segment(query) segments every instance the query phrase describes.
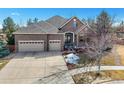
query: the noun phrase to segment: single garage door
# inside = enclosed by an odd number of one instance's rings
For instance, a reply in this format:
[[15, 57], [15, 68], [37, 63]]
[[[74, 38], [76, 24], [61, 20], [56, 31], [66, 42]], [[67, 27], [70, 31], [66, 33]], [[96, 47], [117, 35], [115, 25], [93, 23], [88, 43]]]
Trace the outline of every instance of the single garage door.
[[49, 40], [49, 50], [52, 51], [60, 51], [61, 49], [61, 40]]
[[32, 40], [28, 41], [20, 41], [18, 42], [18, 46], [19, 52], [31, 52], [40, 51], [44, 51], [44, 41], [42, 40]]

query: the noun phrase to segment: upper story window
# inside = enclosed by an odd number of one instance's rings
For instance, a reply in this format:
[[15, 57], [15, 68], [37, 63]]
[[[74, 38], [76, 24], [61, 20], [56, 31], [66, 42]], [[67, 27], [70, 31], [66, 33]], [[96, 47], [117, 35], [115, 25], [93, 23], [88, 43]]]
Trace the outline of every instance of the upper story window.
[[73, 19], [72, 27], [75, 28], [77, 28], [77, 23], [76, 19]]

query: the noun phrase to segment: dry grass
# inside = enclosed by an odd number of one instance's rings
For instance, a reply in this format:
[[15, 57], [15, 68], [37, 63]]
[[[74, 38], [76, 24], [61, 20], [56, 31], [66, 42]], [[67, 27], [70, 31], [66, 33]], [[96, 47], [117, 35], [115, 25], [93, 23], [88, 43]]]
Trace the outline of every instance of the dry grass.
[[116, 48], [121, 60], [121, 64], [124, 65], [124, 45], [116, 45]]
[[[111, 70], [109, 71], [101, 71], [100, 75], [98, 77], [96, 73], [97, 72], [90, 72], [84, 73], [78, 74], [73, 76], [73, 78], [75, 82], [75, 83], [79, 84], [92, 83], [100, 83], [112, 80], [124, 80], [124, 71], [119, 70], [115, 71]], [[84, 75], [85, 73], [86, 75], [88, 73], [88, 75], [85, 79]], [[89, 81], [85, 81], [89, 79], [90, 79]]]
[[115, 58], [113, 54], [111, 53], [107, 54], [109, 55], [103, 57], [101, 61], [101, 65], [110, 65], [115, 66], [116, 65], [115, 60]]
[[[110, 53], [106, 53], [104, 57], [103, 55], [103, 58], [101, 60], [101, 65], [113, 66], [117, 65], [115, 62], [115, 57], [113, 53], [111, 51]], [[87, 62], [86, 58], [87, 59], [84, 55], [84, 58], [82, 55], [78, 55], [80, 56], [80, 60], [79, 63], [82, 64], [80, 63], [85, 63], [85, 60]]]
[[10, 61], [8, 60], [4, 60], [0, 59], [0, 70]]
[[[104, 65], [117, 65], [115, 62], [115, 58], [114, 54], [110, 53], [108, 53], [110, 54], [102, 58], [101, 64]], [[120, 64], [123, 65], [124, 65], [124, 45], [115, 45], [116, 49], [117, 52], [120, 58]]]
[[104, 73], [105, 73], [111, 77], [113, 81], [114, 80], [123, 80], [124, 78], [124, 71], [118, 70], [116, 71], [104, 71]]

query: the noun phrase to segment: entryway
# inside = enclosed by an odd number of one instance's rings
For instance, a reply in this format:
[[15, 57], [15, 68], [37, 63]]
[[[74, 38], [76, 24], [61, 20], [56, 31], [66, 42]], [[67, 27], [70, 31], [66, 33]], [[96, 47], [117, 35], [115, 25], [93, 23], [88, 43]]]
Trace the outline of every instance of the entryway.
[[70, 32], [66, 33], [65, 34], [65, 43], [68, 43], [69, 44], [74, 42], [74, 33]]

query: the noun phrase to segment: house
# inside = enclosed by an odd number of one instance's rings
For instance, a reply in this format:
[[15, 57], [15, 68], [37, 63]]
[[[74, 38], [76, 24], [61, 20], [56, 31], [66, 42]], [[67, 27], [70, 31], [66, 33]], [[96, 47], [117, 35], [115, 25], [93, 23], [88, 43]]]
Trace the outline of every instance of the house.
[[124, 28], [123, 24], [120, 24], [119, 27], [117, 27], [115, 35], [115, 40], [116, 44], [120, 44], [124, 45]]
[[[93, 32], [87, 23], [83, 22], [76, 17], [73, 17], [69, 19], [67, 19], [63, 17], [59, 16], [54, 16], [44, 21], [41, 21], [37, 23], [29, 25], [30, 26], [20, 28], [19, 30], [13, 33], [15, 37], [15, 42], [16, 52], [25, 52], [42, 51], [61, 51], [63, 50], [65, 45], [73, 44], [74, 45], [78, 47], [84, 46], [83, 45], [85, 40], [89, 41], [91, 40], [93, 40], [89, 38], [93, 35]], [[90, 34], [91, 36], [89, 36]]]
[[118, 27], [116, 32], [117, 38], [124, 39], [124, 27]]
[[119, 24], [116, 28], [116, 35], [117, 39], [124, 39], [124, 23], [123, 20], [120, 24], [120, 26]]

